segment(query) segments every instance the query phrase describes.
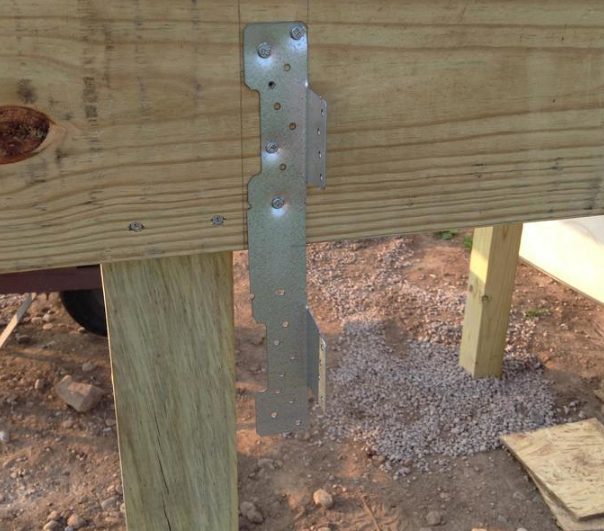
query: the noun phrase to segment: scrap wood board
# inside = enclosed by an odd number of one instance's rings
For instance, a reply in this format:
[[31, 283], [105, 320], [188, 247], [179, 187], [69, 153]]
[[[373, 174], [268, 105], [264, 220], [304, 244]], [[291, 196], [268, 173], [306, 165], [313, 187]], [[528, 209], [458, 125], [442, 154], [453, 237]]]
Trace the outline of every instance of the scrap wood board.
[[529, 474], [533, 480], [539, 491], [552, 513], [559, 527], [564, 531], [600, 531], [604, 530], [604, 517], [593, 517], [588, 519], [580, 520], [574, 518], [572, 514], [557, 500], [537, 481], [535, 477]]
[[[604, 214], [604, 3], [600, 0], [432, 0], [357, 0], [344, 4], [339, 0], [111, 0], [21, 0], [2, 3], [0, 18], [1, 77], [0, 98], [0, 155], [0, 273], [237, 249], [246, 247], [246, 183], [259, 167], [258, 97], [241, 82], [241, 30], [251, 22], [301, 20], [309, 25], [310, 83], [328, 102], [327, 190], [308, 192], [308, 238], [312, 241], [365, 237]], [[222, 216], [224, 223], [212, 223], [214, 216]], [[23, 107], [39, 114], [23, 114]]]
[[579, 520], [604, 514], [604, 427], [596, 418], [583, 421], [541, 429], [533, 432], [512, 434], [501, 437], [503, 442], [515, 456], [528, 470], [538, 484], [568, 510], [574, 518]]

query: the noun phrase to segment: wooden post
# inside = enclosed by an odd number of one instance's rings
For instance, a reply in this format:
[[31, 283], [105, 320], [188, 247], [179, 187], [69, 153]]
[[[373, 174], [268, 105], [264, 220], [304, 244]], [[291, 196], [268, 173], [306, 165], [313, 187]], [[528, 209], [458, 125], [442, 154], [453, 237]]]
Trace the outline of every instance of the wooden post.
[[102, 265], [102, 273], [106, 302], [123, 483], [128, 529], [151, 531], [232, 531], [238, 528], [237, 498], [232, 277], [232, 252], [126, 262]]
[[473, 377], [497, 377], [501, 375], [508, 323], [522, 231], [522, 224], [515, 224], [491, 227], [479, 228], [474, 231], [473, 245], [470, 262], [469, 284], [460, 351], [460, 363]]

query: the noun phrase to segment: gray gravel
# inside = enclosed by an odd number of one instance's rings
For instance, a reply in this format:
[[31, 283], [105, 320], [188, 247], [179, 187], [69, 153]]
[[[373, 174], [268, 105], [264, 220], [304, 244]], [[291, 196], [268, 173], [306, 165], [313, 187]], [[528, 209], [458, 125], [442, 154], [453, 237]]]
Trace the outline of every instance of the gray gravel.
[[[386, 457], [385, 467], [394, 471], [397, 476], [408, 475], [411, 462], [414, 469], [425, 470], [430, 466], [445, 467], [447, 456], [465, 456], [499, 447], [500, 434], [533, 429], [555, 423], [554, 399], [540, 364], [529, 348], [536, 324], [512, 310], [503, 379], [472, 379], [457, 363], [465, 296], [464, 290], [447, 284], [444, 278], [414, 286], [405, 279], [405, 270], [416, 260], [407, 238], [393, 238], [378, 245], [344, 242], [311, 246], [309, 250], [309, 279], [312, 304], [328, 305], [341, 323], [343, 333], [332, 348], [341, 352], [340, 366], [329, 371], [328, 411], [323, 419], [329, 435], [336, 440], [346, 438], [365, 443], [369, 451]], [[405, 331], [406, 340], [395, 342], [386, 335], [387, 327], [394, 317], [403, 320], [413, 313], [414, 328]], [[348, 274], [357, 264], [361, 266], [353, 276]], [[369, 246], [372, 252], [358, 253]]]
[[489, 450], [499, 447], [499, 436], [504, 433], [527, 430], [552, 424], [554, 420], [554, 401], [547, 382], [530, 357], [512, 355], [505, 358], [503, 379], [473, 379], [458, 365], [456, 349], [429, 342], [410, 341], [393, 349], [387, 342], [380, 324], [351, 319], [346, 323], [342, 345], [345, 357], [340, 367], [330, 371], [331, 393], [326, 417], [328, 433], [337, 439], [348, 438], [366, 443], [369, 448], [388, 459], [392, 464], [410, 461], [424, 469], [430, 456], [461, 456]]

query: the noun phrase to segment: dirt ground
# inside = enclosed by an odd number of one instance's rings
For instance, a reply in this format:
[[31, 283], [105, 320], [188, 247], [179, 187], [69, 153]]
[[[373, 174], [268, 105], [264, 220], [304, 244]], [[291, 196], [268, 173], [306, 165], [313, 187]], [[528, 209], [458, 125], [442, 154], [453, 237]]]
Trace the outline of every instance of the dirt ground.
[[[550, 512], [518, 463], [502, 449], [447, 460], [447, 471], [418, 472], [411, 463], [409, 476], [395, 480], [379, 458], [361, 443], [331, 440], [322, 423], [315, 420], [310, 431], [289, 436], [258, 437], [254, 430], [254, 391], [262, 390], [265, 373], [264, 333], [251, 319], [245, 253], [238, 253], [235, 261], [237, 348], [237, 398], [240, 501], [255, 503], [264, 522], [255, 524], [241, 516], [240, 529], [257, 530], [317, 530], [416, 531], [423, 529], [459, 531], [482, 527], [491, 531], [547, 531], [557, 529]], [[0, 430], [9, 431], [10, 440], [0, 444], [0, 531], [41, 530], [54, 510], [64, 530], [67, 519], [74, 512], [87, 522], [83, 529], [125, 530], [107, 340], [83, 332], [65, 313], [55, 295], [38, 297], [17, 332], [0, 353]], [[534, 327], [530, 347], [544, 366], [555, 394], [558, 411], [577, 418], [594, 416], [604, 421], [602, 405], [592, 393], [604, 378], [604, 308], [525, 265], [519, 265], [513, 307]], [[469, 254], [460, 233], [447, 241], [434, 234], [409, 237], [406, 244], [414, 250], [414, 260], [402, 271], [394, 267], [392, 275], [403, 275], [416, 286], [435, 286], [463, 295], [466, 286]], [[334, 260], [333, 268], [353, 282], [365, 282], [375, 258], [392, 240], [386, 239], [340, 245], [355, 261]], [[67, 373], [80, 382], [94, 383], [107, 391], [99, 406], [81, 415], [63, 404], [52, 388]], [[426, 336], [429, 325], [424, 317], [388, 300], [389, 340], [393, 343]], [[342, 324], [317, 289], [310, 292], [313, 310], [330, 344], [337, 346]], [[7, 321], [18, 306], [20, 297], [0, 296], [0, 320]], [[321, 487], [333, 496], [334, 506], [329, 510], [313, 505], [312, 493]], [[334, 368], [346, 358], [337, 347], [328, 365]], [[426, 516], [432, 511], [440, 514], [441, 523], [430, 528]], [[32, 324], [31, 318], [50, 314], [43, 323]], [[449, 318], [441, 313], [433, 316], [433, 321]]]

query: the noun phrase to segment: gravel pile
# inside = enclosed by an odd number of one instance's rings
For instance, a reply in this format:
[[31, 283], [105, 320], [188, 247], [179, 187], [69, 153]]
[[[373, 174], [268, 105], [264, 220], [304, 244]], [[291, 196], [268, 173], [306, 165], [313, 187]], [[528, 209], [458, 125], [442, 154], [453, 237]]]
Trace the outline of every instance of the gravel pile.
[[[540, 365], [529, 349], [536, 324], [518, 312], [511, 311], [503, 379], [472, 379], [458, 364], [458, 350], [461, 337], [465, 292], [458, 287], [444, 286], [440, 278], [425, 287], [412, 284], [405, 279], [405, 269], [417, 261], [407, 238], [393, 238], [380, 245], [344, 242], [311, 246], [309, 250], [309, 282], [312, 304], [327, 305], [342, 323], [343, 333], [332, 349], [342, 352], [340, 366], [329, 372], [330, 387], [327, 412], [324, 420], [328, 433], [335, 439], [349, 438], [365, 443], [368, 449], [386, 458], [386, 467], [396, 469], [399, 476], [408, 473], [407, 465], [412, 461], [416, 469], [427, 470], [429, 462], [439, 467], [438, 456], [464, 456], [500, 447], [499, 436], [504, 433], [533, 429], [554, 423], [554, 399]], [[404, 329], [406, 317], [412, 325], [404, 334], [407, 339], [397, 344], [387, 338], [385, 325], [397, 318]]]
[[4, 294], [0, 296], [0, 327], [5, 326], [10, 320], [18, 307], [25, 299], [26, 295]]
[[392, 464], [412, 461], [418, 469], [426, 469], [430, 456], [464, 456], [500, 447], [499, 436], [504, 433], [533, 429], [554, 423], [554, 401], [537, 363], [531, 356], [514, 354], [505, 358], [503, 379], [472, 379], [458, 364], [458, 350], [430, 342], [410, 341], [393, 349], [387, 342], [380, 324], [363, 320], [352, 320], [346, 323], [341, 345], [346, 356], [340, 367], [330, 372], [332, 387], [326, 419], [327, 432], [337, 439], [348, 438], [363, 442], [376, 453], [385, 457]]
[[[401, 292], [402, 270], [410, 266], [414, 251], [408, 247], [409, 240], [403, 237], [388, 239], [384, 245], [378, 245], [382, 240], [351, 242], [335, 242], [315, 244], [308, 247], [308, 268], [309, 298], [312, 306], [327, 304], [333, 316], [341, 320], [362, 313], [366, 316], [380, 316], [388, 306], [387, 301], [393, 297], [398, 298]], [[361, 252], [369, 247], [379, 249], [375, 254], [370, 253], [370, 263], [363, 257]], [[348, 268], [356, 269], [356, 275], [350, 276], [347, 272]]]

